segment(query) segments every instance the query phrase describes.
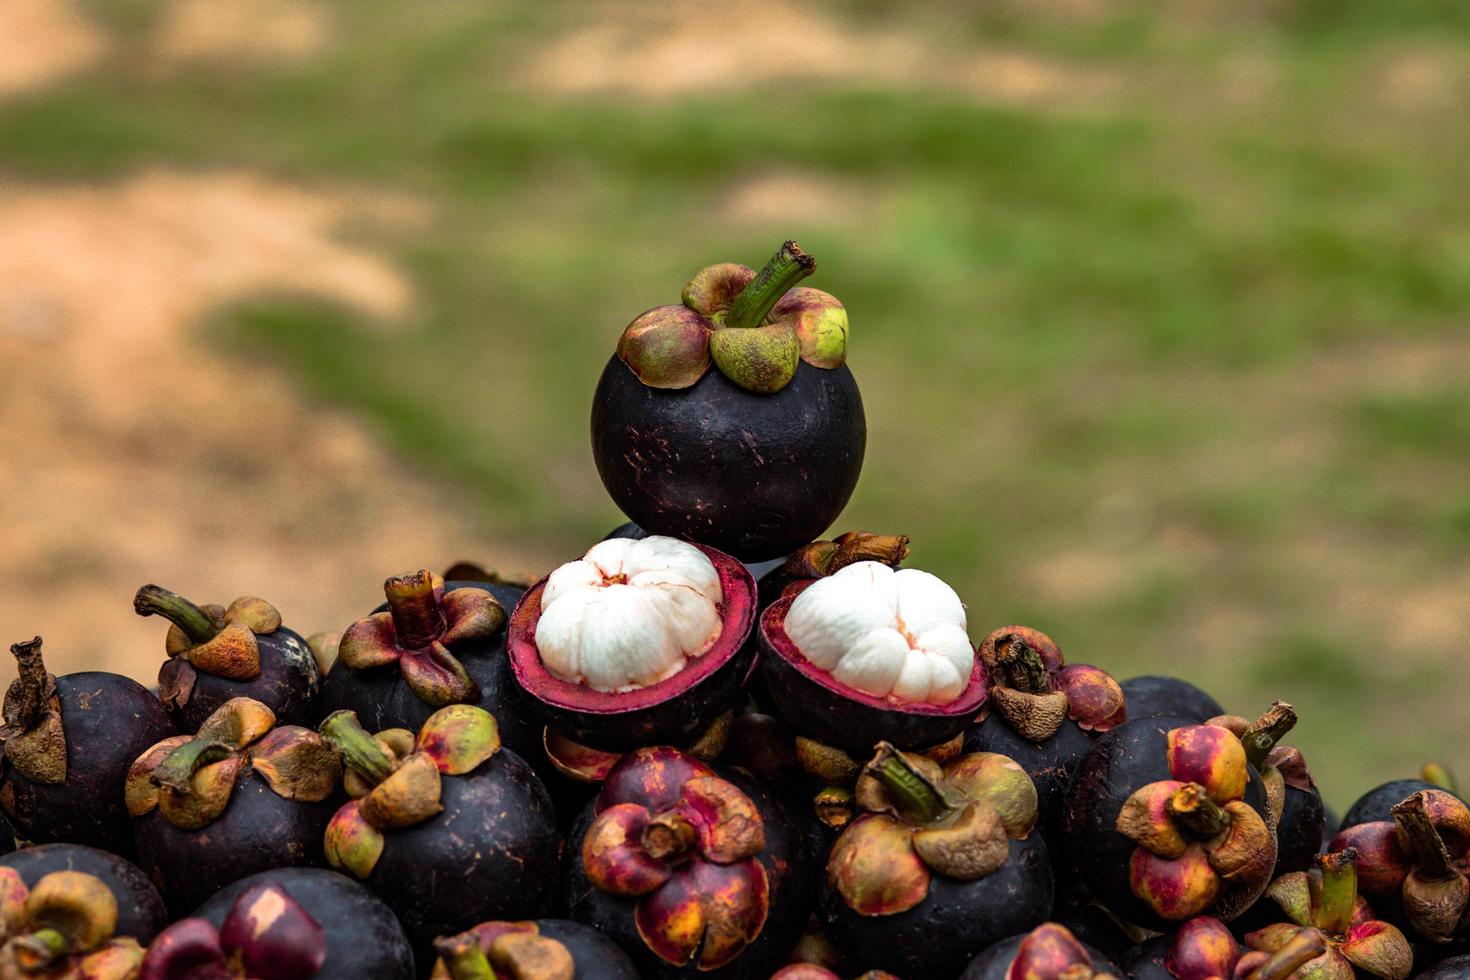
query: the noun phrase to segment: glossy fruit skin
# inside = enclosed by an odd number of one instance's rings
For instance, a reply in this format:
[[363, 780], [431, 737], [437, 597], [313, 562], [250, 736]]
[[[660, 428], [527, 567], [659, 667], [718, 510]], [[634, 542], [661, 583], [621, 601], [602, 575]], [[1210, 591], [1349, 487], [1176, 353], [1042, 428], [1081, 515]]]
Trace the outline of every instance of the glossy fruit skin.
[[1053, 905], [1053, 872], [1046, 845], [1041, 835], [1035, 832], [1023, 840], [1010, 840], [1010, 856], [1000, 870], [972, 882], [960, 882], [934, 873], [925, 899], [915, 907], [895, 915], [867, 917], [853, 912], [829, 886], [824, 893], [823, 907], [828, 933], [836, 945], [853, 961], [905, 977], [955, 976], [974, 957], [1002, 938], [1029, 930], [1045, 921]]
[[1173, 933], [1167, 933], [1151, 938], [1137, 945], [1127, 952], [1121, 961], [1128, 980], [1176, 980], [1164, 964], [1172, 945]]
[[278, 885], [323, 926], [326, 938], [326, 961], [312, 980], [356, 980], [370, 977], [376, 980], [411, 980], [415, 975], [413, 955], [403, 928], [388, 907], [364, 886], [343, 874], [321, 868], [282, 868], [256, 873], [225, 887], [205, 901], [193, 914], [219, 927], [237, 898], [253, 885], [269, 882]]
[[133, 821], [138, 862], [163, 895], [175, 917], [183, 916], [221, 888], [249, 875], [274, 868], [324, 864], [323, 839], [327, 823], [341, 801], [334, 798], [318, 803], [295, 801], [278, 796], [258, 773], [251, 770], [239, 777], [224, 813], [200, 830], [184, 830], [171, 825], [158, 807]]
[[655, 956], [641, 940], [634, 923], [635, 900], [604, 893], [588, 880], [581, 859], [582, 840], [594, 817], [593, 804], [584, 809], [567, 840], [562, 876], [567, 883], [566, 905], [569, 916], [612, 937], [628, 952], [644, 978], [709, 978], [713, 980], [764, 980], [782, 964], [807, 926], [820, 874], [817, 855], [819, 845], [814, 820], [806, 816], [810, 809], [772, 787], [763, 785], [737, 772], [723, 771], [719, 774], [748, 795], [764, 816], [765, 848], [757, 858], [766, 869], [771, 897], [767, 919], [759, 936], [736, 959], [716, 970], [702, 971], [691, 965], [677, 968]]
[[168, 924], [170, 918], [162, 897], [143, 871], [128, 860], [103, 850], [76, 844], [43, 844], [20, 849], [0, 858], [0, 865], [17, 870], [28, 887], [32, 887], [44, 876], [56, 871], [78, 871], [94, 876], [109, 887], [118, 904], [117, 936], [133, 937], [145, 946]]
[[563, 919], [540, 919], [535, 921], [539, 934], [561, 942], [572, 956], [575, 966], [575, 980], [639, 980], [639, 973], [627, 953], [603, 932], [575, 921]]
[[[1124, 920], [1152, 930], [1168, 931], [1173, 928], [1133, 894], [1129, 878], [1129, 862], [1136, 845], [1116, 830], [1116, 821], [1125, 801], [1134, 791], [1150, 783], [1172, 779], [1167, 760], [1167, 732], [1196, 724], [1192, 719], [1162, 716], [1130, 720], [1098, 738], [1079, 766], [1068, 792], [1065, 830], [1071, 842], [1069, 850], [1072, 871], [1091, 894]], [[1248, 779], [1243, 801], [1264, 818], [1267, 812], [1265, 787], [1254, 767], [1248, 767]], [[1228, 918], [1216, 910], [1204, 913]]]
[[[1003, 939], [993, 944], [972, 959], [959, 976], [959, 980], [1008, 980], [1010, 966], [1027, 934], [1023, 932]], [[1083, 941], [1083, 947], [1092, 959], [1094, 971], [1120, 977], [1127, 975], [1117, 967], [1109, 957]]]
[[1178, 678], [1161, 675], [1145, 675], [1121, 682], [1129, 719], [1163, 716], [1187, 718], [1194, 723], [1201, 723], [1226, 713], [1214, 698], [1193, 684]]
[[260, 675], [252, 680], [241, 681], [215, 676], [199, 670], [188, 701], [170, 713], [179, 732], [185, 734], [195, 733], [205, 720], [227, 701], [237, 697], [250, 697], [263, 703], [275, 713], [277, 725], [311, 726], [321, 683], [320, 673], [315, 660], [304, 638], [283, 624], [273, 632], [256, 636], [260, 658]]
[[1044, 743], [1033, 743], [1015, 731], [996, 711], [991, 710], [983, 721], [972, 725], [965, 731], [964, 752], [995, 752], [1009, 757], [1021, 765], [1031, 777], [1038, 794], [1038, 827], [1048, 843], [1058, 872], [1065, 868], [1065, 835], [1063, 831], [1067, 791], [1074, 773], [1093, 743], [1094, 737], [1070, 719], [1064, 719], [1056, 733]]
[[801, 361], [790, 384], [774, 395], [759, 395], [739, 387], [713, 368], [688, 389], [669, 390], [646, 387], [614, 354], [605, 367], [594, 396], [591, 420], [593, 452], [598, 472], [615, 503], [634, 522], [649, 532], [708, 544], [749, 563], [779, 557], [815, 539], [838, 517], [855, 487], [863, 461], [866, 427], [861, 396], [849, 368], [819, 369]]
[[174, 727], [161, 701], [139, 683], [119, 674], [89, 671], [59, 676], [57, 685], [67, 746], [67, 778], [60, 784], [37, 783], [20, 774], [8, 760], [4, 763], [5, 785], [0, 790], [0, 801], [19, 836], [37, 843], [63, 842], [81, 844], [125, 854], [132, 854], [132, 825], [123, 801], [124, 781], [134, 759], [155, 743], [174, 734]]
[[[404, 679], [397, 663], [358, 672], [339, 664], [325, 677], [315, 710], [316, 722], [338, 710], [354, 710], [365, 729], [374, 732], [396, 727], [416, 732], [437, 708], [419, 698]], [[541, 728], [523, 707], [506, 658], [506, 629], [500, 630], [491, 641], [455, 644], [451, 651], [482, 690], [478, 704], [496, 717], [502, 743], [529, 761], [542, 758]], [[515, 586], [469, 581], [446, 581], [444, 589], [475, 588], [492, 594], [509, 615], [526, 590]], [[388, 610], [386, 602], [373, 609], [374, 613]]]
[[1415, 974], [1416, 980], [1470, 980], [1470, 953], [1453, 957], [1443, 960], [1424, 970]]
[[1315, 858], [1320, 849], [1326, 821], [1324, 804], [1319, 791], [1314, 787], [1307, 790], [1289, 784], [1285, 786], [1282, 814], [1277, 830], [1278, 856], [1273, 878], [1287, 872], [1306, 870], [1315, 865]]
[[1339, 825], [1339, 830], [1369, 822], [1393, 820], [1391, 807], [1421, 790], [1440, 790], [1439, 786], [1421, 779], [1401, 779], [1382, 784], [1370, 790], [1354, 802], [1345, 813]]
[[427, 945], [436, 937], [459, 933], [483, 921], [532, 919], [550, 911], [555, 895], [561, 846], [550, 796], [530, 766], [512, 751], [503, 748], [469, 774], [441, 779], [441, 813], [413, 826], [384, 832], [388, 842], [365, 884], [395, 911], [420, 956], [434, 961]]

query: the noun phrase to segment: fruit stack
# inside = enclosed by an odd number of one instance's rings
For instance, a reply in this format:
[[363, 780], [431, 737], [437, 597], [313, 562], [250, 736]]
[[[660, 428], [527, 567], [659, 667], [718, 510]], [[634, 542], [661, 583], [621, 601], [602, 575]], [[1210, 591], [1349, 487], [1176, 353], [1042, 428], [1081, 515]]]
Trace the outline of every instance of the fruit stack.
[[1099, 666], [1069, 662], [1051, 636], [1014, 624], [975, 634], [960, 596], [937, 576], [906, 565], [908, 538], [857, 531], [822, 539], [856, 485], [866, 440], [862, 401], [846, 362], [847, 313], [836, 297], [800, 284], [815, 264], [791, 242], [761, 270], [721, 263], [696, 273], [677, 304], [644, 312], [626, 328], [595, 392], [592, 426], [597, 470], [631, 522], [530, 586], [467, 565], [388, 578], [384, 603], [339, 633], [302, 637], [262, 598], [201, 605], [151, 584], [136, 592], [136, 612], [168, 622], [157, 690], [111, 673], [50, 674], [39, 638], [12, 646], [19, 674], [5, 695], [0, 803], [10, 824], [0, 862], [0, 977], [180, 980], [323, 978], [905, 978], [1226, 980], [1470, 975], [1470, 811], [1441, 769], [1372, 790], [1339, 822], [1328, 817], [1301, 752], [1284, 741], [1298, 719], [1284, 701], [1238, 717], [1183, 680], [1150, 676], [1119, 683]]

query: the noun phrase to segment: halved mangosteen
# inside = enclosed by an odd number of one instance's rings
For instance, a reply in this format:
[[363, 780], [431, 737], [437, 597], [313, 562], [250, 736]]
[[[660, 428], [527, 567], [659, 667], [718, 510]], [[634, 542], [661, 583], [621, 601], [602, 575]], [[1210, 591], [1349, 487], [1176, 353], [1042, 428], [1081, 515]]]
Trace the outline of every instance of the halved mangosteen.
[[896, 570], [878, 561], [859, 561], [794, 593], [791, 589], [766, 609], [761, 620], [762, 674], [782, 715], [802, 734], [834, 747], [866, 751], [879, 739], [910, 751], [945, 743], [961, 733], [986, 700], [986, 673], [967, 636], [964, 607], [952, 588], [932, 574], [915, 569]]
[[735, 704], [754, 664], [755, 646], [746, 642], [755, 621], [755, 583], [743, 564], [715, 549], [659, 535], [642, 539], [612, 539], [597, 544], [581, 559], [564, 565], [528, 590], [512, 614], [508, 639], [511, 668], [529, 706], [552, 731], [587, 747], [618, 752], [653, 744], [686, 745]]

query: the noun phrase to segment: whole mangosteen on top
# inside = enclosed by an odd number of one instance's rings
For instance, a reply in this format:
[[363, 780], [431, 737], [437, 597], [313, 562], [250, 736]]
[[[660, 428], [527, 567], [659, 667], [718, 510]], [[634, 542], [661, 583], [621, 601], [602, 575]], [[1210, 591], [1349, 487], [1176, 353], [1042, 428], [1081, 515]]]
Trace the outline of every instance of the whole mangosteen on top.
[[1010, 980], [1015, 977], [1030, 980], [1090, 980], [1106, 978], [1116, 979], [1127, 976], [1102, 953], [1077, 939], [1069, 929], [1055, 922], [1046, 922], [1027, 933], [1012, 936], [995, 943], [972, 959], [960, 976], [960, 980]]
[[128, 772], [125, 793], [128, 811], [133, 817], [138, 860], [177, 915], [188, 911], [225, 885], [263, 869], [321, 863], [323, 837], [342, 770], [338, 755], [315, 731], [297, 726], [275, 724], [273, 713], [263, 704], [245, 697], [226, 701], [194, 734], [164, 739], [140, 755]]
[[[515, 692], [506, 651], [508, 616], [526, 589], [503, 581], [448, 580], [423, 569], [414, 574], [390, 578], [383, 584], [387, 602], [343, 632], [333, 669], [326, 675], [317, 704], [318, 720], [340, 710], [351, 710], [370, 731], [401, 727], [416, 731], [437, 709], [456, 703], [475, 704], [492, 713], [501, 723], [501, 741], [529, 761], [540, 756], [541, 727], [525, 716]], [[449, 570], [453, 573], [472, 573], [473, 567], [463, 563]]]
[[0, 787], [0, 806], [22, 838], [39, 843], [69, 842], [125, 853], [132, 852], [132, 829], [123, 800], [124, 779], [133, 760], [151, 745], [175, 732], [161, 701], [128, 676], [90, 670], [57, 677], [46, 670], [39, 636], [30, 641], [10, 646], [17, 659], [19, 677], [11, 683], [4, 700], [4, 727], [0, 732], [4, 747], [3, 783]]
[[831, 747], [868, 753], [876, 740], [886, 740], [905, 750], [927, 749], [960, 735], [986, 698], [985, 672], [967, 636], [965, 608], [952, 588], [932, 574], [913, 568], [897, 570], [880, 561], [862, 559], [801, 587], [790, 587], [761, 614], [762, 673], [767, 689], [783, 716], [799, 734]]
[[434, 947], [439, 956], [434, 964], [430, 980], [488, 980], [492, 978], [543, 980], [638, 980], [639, 974], [627, 953], [603, 932], [571, 920], [542, 919], [516, 922], [494, 921], [479, 924], [460, 934], [435, 940]]
[[141, 616], [159, 615], [170, 622], [165, 644], [168, 657], [159, 672], [159, 693], [180, 732], [193, 733], [223, 704], [236, 697], [250, 698], [266, 706], [282, 725], [310, 725], [314, 719], [314, 706], [321, 680], [316, 659], [304, 638], [284, 625], [278, 611], [262, 599], [240, 596], [227, 607], [215, 605], [201, 606], [156, 585], [144, 585], [134, 596], [134, 610]]
[[508, 642], [511, 668], [529, 709], [554, 733], [585, 747], [615, 753], [653, 744], [685, 746], [702, 735], [713, 721], [736, 705], [757, 653], [747, 641], [755, 620], [756, 594], [753, 578], [740, 562], [710, 547], [656, 535], [641, 539], [610, 539], [593, 546], [583, 558], [563, 565], [528, 590], [512, 614]]
[[641, 314], [625, 329], [595, 391], [591, 420], [594, 459], [606, 489], [622, 511], [646, 532], [706, 543], [746, 562], [777, 558], [818, 537], [841, 512], [857, 483], [867, 434], [861, 396], [846, 362], [848, 319], [842, 304], [826, 292], [795, 285], [815, 270], [815, 262], [793, 242], [786, 242], [760, 273], [733, 262], [711, 266], [699, 271], [684, 287], [682, 305], [658, 307]]
[[27, 888], [33, 888], [46, 875], [57, 871], [80, 872], [100, 880], [116, 901], [117, 914], [114, 935], [133, 938], [145, 946], [170, 921], [162, 897], [143, 871], [131, 862], [110, 852], [82, 845], [56, 843], [25, 847], [0, 858], [0, 869], [13, 870]]

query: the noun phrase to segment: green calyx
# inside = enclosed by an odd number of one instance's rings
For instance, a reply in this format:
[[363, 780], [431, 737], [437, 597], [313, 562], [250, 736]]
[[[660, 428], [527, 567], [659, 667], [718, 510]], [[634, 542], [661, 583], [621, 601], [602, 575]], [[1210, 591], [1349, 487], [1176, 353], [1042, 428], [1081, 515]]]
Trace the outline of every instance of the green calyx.
[[761, 394], [775, 394], [793, 379], [800, 361], [829, 370], [845, 363], [848, 326], [846, 310], [835, 296], [796, 284], [814, 271], [816, 262], [793, 242], [787, 241], [758, 273], [738, 264], [725, 263], [704, 268], [685, 285], [682, 306], [661, 306], [640, 315], [626, 328], [618, 344], [618, 356], [646, 386], [671, 389], [689, 387], [702, 378], [711, 364], [737, 385]]

